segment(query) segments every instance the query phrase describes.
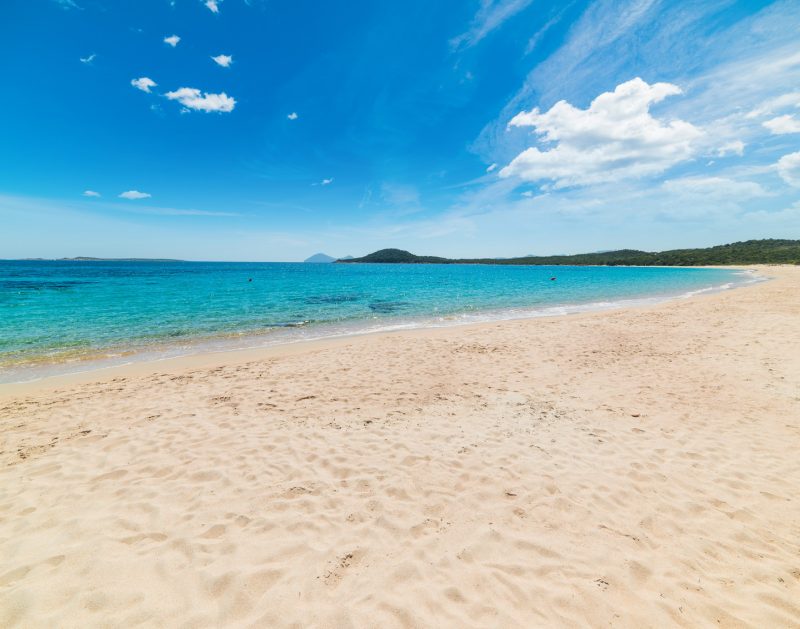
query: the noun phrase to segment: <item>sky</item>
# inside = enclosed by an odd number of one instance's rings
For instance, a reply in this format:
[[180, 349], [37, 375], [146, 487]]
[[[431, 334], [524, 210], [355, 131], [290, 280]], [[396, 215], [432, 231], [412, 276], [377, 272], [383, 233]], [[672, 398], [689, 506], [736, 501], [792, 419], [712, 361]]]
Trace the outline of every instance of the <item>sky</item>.
[[630, 248], [652, 250], [713, 245], [754, 238], [800, 238], [800, 3], [717, 0], [431, 0], [322, 2], [263, 0], [5, 0], [0, 25], [0, 74], [5, 85], [0, 103], [0, 258], [93, 256], [178, 258], [193, 260], [297, 261], [317, 253], [360, 256], [388, 246], [448, 257], [503, 257]]

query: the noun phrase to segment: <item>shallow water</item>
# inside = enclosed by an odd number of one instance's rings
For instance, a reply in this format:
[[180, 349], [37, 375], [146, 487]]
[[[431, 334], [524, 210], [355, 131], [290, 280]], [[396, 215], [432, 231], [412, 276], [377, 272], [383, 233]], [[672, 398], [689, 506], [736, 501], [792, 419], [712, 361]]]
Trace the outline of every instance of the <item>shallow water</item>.
[[14, 381], [53, 373], [86, 368], [86, 360], [124, 362], [139, 357], [162, 357], [209, 349], [221, 349], [270, 344], [385, 329], [457, 324], [467, 322], [575, 312], [659, 300], [706, 290], [721, 290], [754, 280], [752, 274], [726, 269], [627, 267], [557, 267], [462, 265], [374, 265], [334, 264], [162, 262], [0, 261], [0, 381]]

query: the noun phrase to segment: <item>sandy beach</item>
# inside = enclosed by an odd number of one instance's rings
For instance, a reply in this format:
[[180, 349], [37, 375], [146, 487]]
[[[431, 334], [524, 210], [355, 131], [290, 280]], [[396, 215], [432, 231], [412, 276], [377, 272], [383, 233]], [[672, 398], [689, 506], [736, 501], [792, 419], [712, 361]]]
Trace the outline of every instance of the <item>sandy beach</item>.
[[764, 267], [769, 283], [644, 308], [358, 337], [268, 349], [199, 356], [0, 388], [0, 627], [667, 627], [800, 627], [800, 268]]

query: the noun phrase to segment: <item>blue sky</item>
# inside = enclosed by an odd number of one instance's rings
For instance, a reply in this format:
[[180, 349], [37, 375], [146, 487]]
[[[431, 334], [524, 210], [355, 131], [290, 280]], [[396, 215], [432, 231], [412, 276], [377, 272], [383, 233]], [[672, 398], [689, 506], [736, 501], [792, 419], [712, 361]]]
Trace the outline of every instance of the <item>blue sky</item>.
[[543, 0], [280, 2], [276, 0], [9, 0], [0, 29], [0, 67], [6, 88], [0, 107], [0, 258], [92, 255], [234, 260], [300, 260], [320, 250], [336, 256], [365, 254], [385, 246], [444, 256], [500, 256], [563, 253], [630, 247], [654, 250], [766, 237], [800, 238], [800, 10], [798, 2], [632, 0], [559, 2]]

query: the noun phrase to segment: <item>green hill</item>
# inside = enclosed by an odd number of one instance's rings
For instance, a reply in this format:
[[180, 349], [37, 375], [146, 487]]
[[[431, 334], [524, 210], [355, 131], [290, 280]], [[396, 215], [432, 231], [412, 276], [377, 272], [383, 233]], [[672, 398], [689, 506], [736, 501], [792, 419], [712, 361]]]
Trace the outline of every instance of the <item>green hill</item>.
[[429, 256], [418, 256], [404, 250], [388, 248], [380, 250], [360, 258], [353, 258], [349, 260], [340, 260], [337, 262], [376, 263], [451, 263], [455, 261], [444, 258]]
[[545, 256], [529, 256], [518, 258], [496, 259], [453, 259], [431, 256], [417, 256], [401, 249], [383, 249], [363, 257], [336, 261], [340, 263], [395, 263], [418, 264], [483, 264], [506, 265], [546, 265], [671, 266], [738, 265], [765, 264], [800, 264], [800, 240], [763, 239], [745, 241], [705, 248], [672, 250], [659, 252], [649, 252], [630, 249], [571, 255]]

